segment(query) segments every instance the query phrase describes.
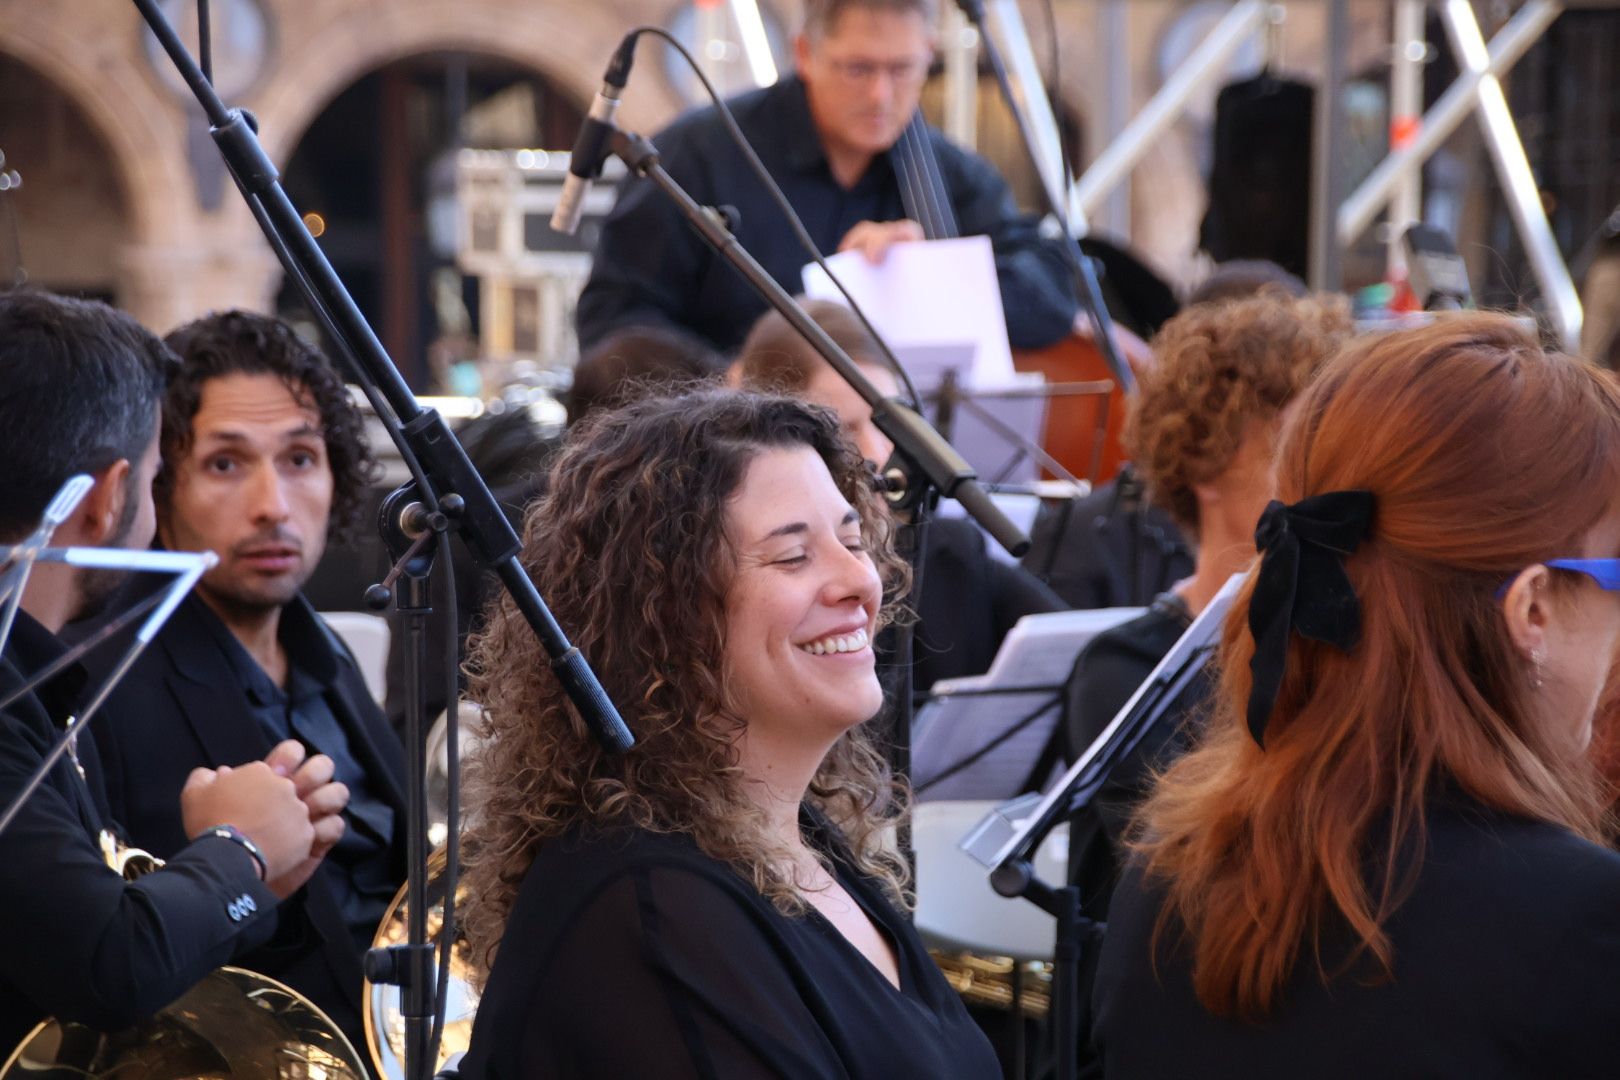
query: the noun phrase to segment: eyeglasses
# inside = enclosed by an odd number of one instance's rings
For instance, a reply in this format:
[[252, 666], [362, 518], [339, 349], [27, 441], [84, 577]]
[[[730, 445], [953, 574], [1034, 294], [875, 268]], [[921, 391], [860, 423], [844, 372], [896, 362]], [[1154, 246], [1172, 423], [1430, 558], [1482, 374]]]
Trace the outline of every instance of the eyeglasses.
[[1607, 591], [1620, 591], [1620, 558], [1598, 558], [1596, 559], [1554, 559], [1546, 561], [1544, 565], [1553, 568], [1579, 573], [1591, 578], [1599, 587]]
[[906, 86], [919, 83], [925, 79], [929, 68], [929, 61], [924, 58], [888, 63], [864, 60], [846, 60], [827, 58], [827, 64], [838, 78], [851, 85], [867, 85], [876, 80], [879, 75], [886, 75], [892, 84]]
[[[1542, 564], [1548, 567], [1585, 575], [1606, 591], [1620, 591], [1620, 558], [1578, 559], [1548, 559]], [[1499, 586], [1495, 593], [1497, 601], [1505, 598], [1515, 578], [1510, 578]]]

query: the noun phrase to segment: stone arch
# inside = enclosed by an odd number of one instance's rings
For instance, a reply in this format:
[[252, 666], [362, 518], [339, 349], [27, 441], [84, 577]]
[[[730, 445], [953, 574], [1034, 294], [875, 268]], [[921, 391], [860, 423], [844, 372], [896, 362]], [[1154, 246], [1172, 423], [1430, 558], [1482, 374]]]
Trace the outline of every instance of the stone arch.
[[156, 243], [173, 234], [175, 223], [192, 217], [191, 181], [182, 156], [183, 148], [177, 111], [168, 102], [157, 99], [152, 82], [131, 63], [128, 51], [97, 49], [92, 43], [97, 36], [78, 20], [57, 11], [55, 5], [11, 4], [6, 12], [6, 32], [0, 49], [58, 87], [81, 111], [111, 152], [111, 169], [124, 196], [134, 243]]
[[[277, 164], [284, 164], [316, 116], [345, 88], [368, 73], [398, 59], [429, 52], [458, 51], [480, 54], [522, 65], [549, 79], [561, 90], [574, 93], [583, 108], [612, 49], [629, 25], [624, 17], [596, 6], [525, 3], [447, 4], [439, 0], [397, 0], [383, 21], [367, 5], [346, 5], [318, 24], [282, 27], [281, 37], [298, 43], [297, 49], [283, 49], [269, 83], [254, 95], [266, 149]], [[627, 122], [639, 122], [627, 108]]]

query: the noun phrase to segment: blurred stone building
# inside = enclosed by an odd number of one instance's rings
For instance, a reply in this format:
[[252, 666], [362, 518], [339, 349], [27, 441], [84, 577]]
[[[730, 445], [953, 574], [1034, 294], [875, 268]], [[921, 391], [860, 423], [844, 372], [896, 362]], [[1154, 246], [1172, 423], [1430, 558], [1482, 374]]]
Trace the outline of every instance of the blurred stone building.
[[[451, 258], [434, 238], [435, 163], [453, 146], [566, 148], [614, 46], [629, 26], [648, 21], [691, 35], [700, 12], [678, 0], [213, 0], [215, 78], [225, 98], [256, 113], [264, 145], [283, 173], [287, 189], [400, 365], [419, 383], [444, 317], [432, 283]], [[36, 284], [109, 298], [160, 331], [207, 310], [235, 304], [268, 310], [292, 304], [280, 271], [220, 164], [198, 113], [132, 5], [122, 0], [0, 0], [0, 151], [24, 179], [21, 189], [0, 193], [0, 282], [16, 277], [18, 262]], [[1083, 163], [1108, 143], [1109, 127], [1140, 108], [1197, 38], [1229, 5], [1215, 1], [1135, 0], [1113, 6], [1115, 35], [1129, 44], [1128, 101], [1109, 97], [1102, 42], [1106, 0], [1053, 0], [1060, 61], [1059, 107]], [[1100, 217], [1098, 226], [1126, 238], [1147, 263], [1178, 288], [1198, 276], [1197, 226], [1203, 208], [1213, 89], [1138, 165], [1129, 195]], [[691, 84], [663, 48], [646, 41], [620, 119], [638, 130], [651, 132], [691, 102]], [[1270, 54], [1258, 41], [1234, 60], [1234, 74], [1264, 63], [1309, 80], [1322, 66], [1323, 3], [1293, 0]], [[987, 82], [979, 96], [977, 140], [1026, 194], [1033, 189], [1005, 116]], [[1354, 0], [1349, 70], [1376, 69], [1389, 52], [1387, 1]], [[798, 0], [766, 0], [761, 9], [785, 67]], [[1037, 58], [1047, 58], [1044, 8], [1022, 4]], [[169, 14], [195, 34], [195, 0], [165, 0]]]

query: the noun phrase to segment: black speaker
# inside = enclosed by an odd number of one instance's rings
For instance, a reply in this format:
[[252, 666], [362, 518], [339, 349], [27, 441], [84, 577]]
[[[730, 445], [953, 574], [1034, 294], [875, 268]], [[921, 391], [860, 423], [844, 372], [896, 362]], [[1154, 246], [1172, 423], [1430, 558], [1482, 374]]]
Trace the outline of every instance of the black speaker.
[[1265, 74], [1225, 86], [1217, 96], [1208, 207], [1200, 228], [1200, 246], [1218, 263], [1239, 259], [1267, 259], [1303, 278], [1307, 273], [1314, 90], [1309, 85]]

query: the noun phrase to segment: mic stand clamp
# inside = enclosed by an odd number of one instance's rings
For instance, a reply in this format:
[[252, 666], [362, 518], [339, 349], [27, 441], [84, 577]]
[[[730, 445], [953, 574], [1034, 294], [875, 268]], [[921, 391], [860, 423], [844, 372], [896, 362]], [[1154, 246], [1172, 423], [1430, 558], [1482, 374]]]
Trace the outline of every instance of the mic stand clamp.
[[[392, 600], [406, 624], [405, 676], [406, 698], [404, 738], [409, 776], [426, 775], [426, 687], [427, 631], [432, 611], [430, 580], [435, 562], [455, 518], [464, 510], [465, 503], [452, 492], [440, 496], [438, 510], [427, 510], [413, 480], [385, 496], [378, 513], [378, 531], [394, 564], [383, 582], [367, 589], [366, 604], [379, 611]], [[410, 874], [407, 879], [407, 943], [369, 949], [364, 958], [364, 973], [371, 982], [400, 987], [400, 1010], [405, 1029], [406, 1060], [422, 1076], [433, 1067], [432, 1021], [436, 1013], [435, 947], [427, 940], [426, 874]], [[407, 789], [407, 865], [426, 867], [428, 855], [426, 798], [423, 785], [413, 782]]]
[[1080, 887], [1071, 883], [1057, 888], [1037, 878], [1032, 862], [1026, 857], [1018, 857], [1003, 864], [990, 874], [991, 884], [998, 894], [1010, 898], [1022, 897], [1051, 915], [1055, 921], [1051, 1014], [1055, 1016], [1056, 1064], [1055, 1075], [1062, 1080], [1077, 1077], [1080, 1030], [1080, 962], [1084, 943], [1101, 937], [1107, 926], [1082, 914]]

